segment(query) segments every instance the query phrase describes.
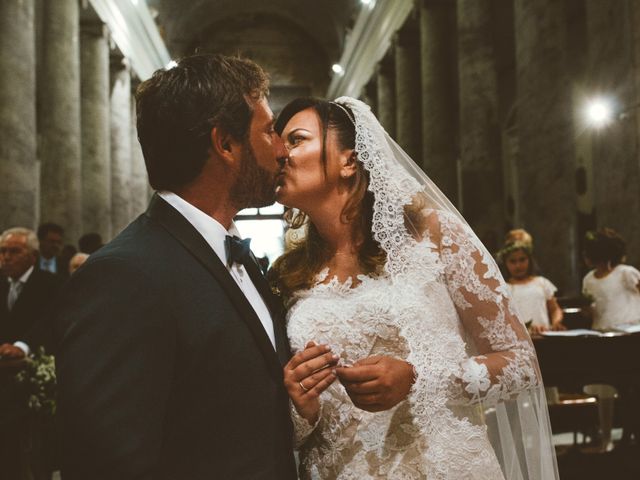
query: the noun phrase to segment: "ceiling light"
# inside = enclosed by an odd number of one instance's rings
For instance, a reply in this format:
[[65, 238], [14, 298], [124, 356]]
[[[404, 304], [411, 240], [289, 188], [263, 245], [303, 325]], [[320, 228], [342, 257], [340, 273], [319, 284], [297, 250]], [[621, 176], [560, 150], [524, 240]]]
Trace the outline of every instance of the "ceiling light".
[[614, 109], [611, 101], [601, 97], [595, 98], [588, 101], [585, 110], [585, 114], [587, 122], [589, 125], [595, 128], [601, 128], [609, 124], [613, 119]]
[[344, 70], [342, 66], [341, 65], [336, 63], [332, 65], [332, 70], [335, 74], [342, 75], [344, 74]]

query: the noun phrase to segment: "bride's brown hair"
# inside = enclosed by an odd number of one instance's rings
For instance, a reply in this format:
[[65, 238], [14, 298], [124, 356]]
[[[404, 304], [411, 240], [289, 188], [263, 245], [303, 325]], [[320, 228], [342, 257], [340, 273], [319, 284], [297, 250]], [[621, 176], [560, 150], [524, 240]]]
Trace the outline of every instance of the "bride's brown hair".
[[[319, 234], [316, 228], [303, 212], [290, 209], [285, 214], [285, 219], [293, 229], [303, 228], [307, 230], [302, 239], [292, 242], [289, 249], [275, 261], [269, 273], [269, 278], [273, 286], [279, 290], [287, 299], [297, 290], [309, 288], [324, 264], [330, 259], [332, 252]], [[356, 173], [351, 179], [351, 195], [340, 214], [340, 220], [344, 223], [352, 225], [352, 240], [358, 247], [358, 260], [363, 271], [368, 274], [377, 272], [385, 262], [386, 254], [377, 241], [372, 238], [371, 229], [373, 210], [373, 193], [367, 190], [369, 176], [361, 162], [356, 162], [357, 168]], [[311, 109], [316, 112], [320, 121], [322, 138], [322, 150], [321, 159], [326, 175], [326, 145], [327, 133], [329, 129], [335, 132], [339, 149], [355, 149], [355, 129], [352, 112], [347, 107], [315, 98], [306, 97], [294, 100], [284, 107], [275, 124], [276, 131], [281, 135], [286, 125], [293, 116], [304, 110]]]

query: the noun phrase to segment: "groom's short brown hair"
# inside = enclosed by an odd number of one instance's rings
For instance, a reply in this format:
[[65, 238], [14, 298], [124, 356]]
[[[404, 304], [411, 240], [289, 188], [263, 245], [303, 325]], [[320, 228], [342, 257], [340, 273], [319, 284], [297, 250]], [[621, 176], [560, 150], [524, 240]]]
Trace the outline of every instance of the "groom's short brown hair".
[[238, 140], [247, 139], [249, 127], [253, 113], [253, 103], [268, 93], [268, 77], [262, 68], [248, 59], [212, 54], [200, 54], [183, 58], [172, 68], [158, 70], [138, 87], [136, 97], [138, 138], [141, 145], [151, 186], [157, 190], [172, 190], [188, 183], [199, 175], [209, 155], [210, 133], [214, 126], [218, 126]]

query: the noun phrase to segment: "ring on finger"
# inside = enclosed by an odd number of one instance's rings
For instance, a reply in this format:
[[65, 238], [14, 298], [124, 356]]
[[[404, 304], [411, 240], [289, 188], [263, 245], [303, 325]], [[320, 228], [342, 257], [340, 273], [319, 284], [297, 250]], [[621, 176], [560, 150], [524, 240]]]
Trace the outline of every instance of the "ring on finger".
[[305, 393], [306, 393], [310, 390], [307, 388], [306, 388], [302, 382], [301, 380], [299, 383], [300, 386], [304, 392]]

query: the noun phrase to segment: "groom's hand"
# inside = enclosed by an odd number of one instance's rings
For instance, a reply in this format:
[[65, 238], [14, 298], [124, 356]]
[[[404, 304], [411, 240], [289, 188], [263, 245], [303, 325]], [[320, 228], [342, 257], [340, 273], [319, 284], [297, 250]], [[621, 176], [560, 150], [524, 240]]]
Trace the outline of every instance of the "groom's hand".
[[284, 383], [288, 393], [298, 413], [312, 425], [316, 423], [319, 415], [320, 406], [319, 397], [321, 393], [333, 383], [336, 378], [334, 368], [338, 360], [338, 356], [332, 353], [330, 348], [326, 345], [317, 345], [313, 342], [309, 342], [303, 350], [294, 355], [284, 368]]
[[356, 362], [352, 367], [340, 367], [336, 369], [338, 377], [356, 407], [371, 412], [377, 412], [390, 409], [406, 398], [414, 381], [414, 371], [412, 365], [402, 360], [387, 356], [372, 356]]

